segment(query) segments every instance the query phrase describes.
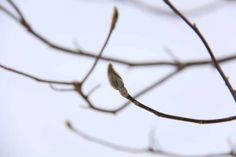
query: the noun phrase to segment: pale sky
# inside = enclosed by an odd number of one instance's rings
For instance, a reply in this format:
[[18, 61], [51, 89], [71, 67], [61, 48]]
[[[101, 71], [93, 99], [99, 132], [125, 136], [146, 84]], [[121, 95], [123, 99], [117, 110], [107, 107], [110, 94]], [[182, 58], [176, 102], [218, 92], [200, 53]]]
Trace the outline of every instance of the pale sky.
[[[7, 157], [63, 157], [67, 156], [74, 157], [82, 156], [91, 157], [98, 156], [131, 157], [137, 154], [118, 151], [84, 140], [66, 128], [64, 124], [65, 120], [70, 120], [75, 127], [85, 132], [89, 135], [128, 147], [139, 148], [146, 147], [148, 143], [148, 135], [151, 129], [156, 129], [155, 134], [162, 149], [172, 152], [188, 155], [194, 155], [229, 151], [227, 138], [236, 143], [236, 121], [221, 124], [201, 125], [181, 122], [160, 118], [132, 105], [115, 116], [97, 112], [79, 107], [87, 105], [79, 95], [73, 92], [63, 93], [53, 91], [48, 86], [8, 72], [0, 69], [0, 92], [1, 96], [0, 107], [0, 156]], [[77, 42], [84, 49], [97, 53], [106, 37], [109, 27], [114, 4], [118, 7], [120, 14], [117, 26], [103, 55], [134, 61], [163, 60], [171, 60], [170, 56], [166, 53], [164, 48], [168, 47], [181, 60], [185, 61], [190, 60], [209, 59], [208, 53], [196, 34], [179, 18], [170, 18], [143, 11], [135, 7], [116, 2], [89, 2], [85, 0], [33, 0], [14, 0], [35, 30], [54, 42], [70, 48], [76, 48], [74, 43]], [[157, 88], [137, 99], [145, 104], [162, 112], [176, 115], [202, 119], [210, 119], [236, 115], [236, 105], [233, 99], [217, 71], [210, 66], [204, 66], [190, 68], [182, 72]], [[45, 79], [68, 81], [81, 80], [92, 64], [94, 60], [83, 57], [70, 55], [51, 49], [36, 39], [6, 15], [0, 12], [0, 51], [0, 63]], [[212, 48], [217, 58], [236, 53], [236, 8], [236, 2], [202, 16], [189, 16], [189, 18], [197, 24]], [[107, 77], [107, 62], [100, 61], [84, 87], [86, 92], [98, 84], [102, 85], [92, 96], [92, 101], [98, 106], [109, 109], [117, 107], [125, 101], [118, 92], [110, 87]], [[169, 67], [154, 67], [130, 68], [123, 65], [113, 64], [122, 77], [130, 93], [135, 93], [174, 70]], [[231, 62], [221, 65], [232, 84], [236, 89], [236, 78], [235, 71], [236, 63]], [[181, 9], [185, 9], [207, 4], [205, 0], [195, 1], [180, 0], [173, 3]], [[150, 4], [155, 4], [168, 11], [170, 9], [161, 2], [150, 0]], [[0, 0], [0, 4], [11, 8], [4, 0]], [[139, 154], [144, 157], [153, 156], [149, 154]]]

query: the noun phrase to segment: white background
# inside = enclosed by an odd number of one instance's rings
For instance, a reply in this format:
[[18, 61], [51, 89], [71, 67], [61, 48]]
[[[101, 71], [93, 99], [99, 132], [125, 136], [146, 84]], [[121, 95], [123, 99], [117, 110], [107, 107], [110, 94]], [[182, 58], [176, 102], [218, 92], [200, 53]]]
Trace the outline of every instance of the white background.
[[[158, 118], [134, 106], [130, 106], [125, 110], [114, 116], [80, 108], [86, 104], [75, 92], [59, 93], [51, 90], [48, 85], [36, 82], [0, 69], [0, 157], [49, 157], [53, 156], [62, 157], [68, 156], [75, 157], [82, 155], [88, 157], [100, 156], [127, 157], [136, 155], [129, 153], [117, 151], [87, 141], [77, 136], [65, 127], [64, 120], [70, 120], [74, 126], [90, 135], [129, 147], [140, 148], [148, 146], [148, 135], [151, 129], [155, 128], [158, 141], [162, 149], [186, 155], [223, 152], [231, 150], [227, 143], [228, 137], [236, 143], [236, 122], [208, 125], [199, 125]], [[35, 30], [54, 42], [75, 49], [74, 41], [77, 41], [82, 48], [97, 53], [101, 46], [108, 31], [113, 7], [115, 4], [119, 8], [120, 16], [116, 29], [103, 55], [134, 61], [163, 60], [171, 60], [163, 48], [168, 47], [183, 61], [209, 58], [207, 51], [199, 39], [187, 25], [178, 18], [172, 18], [145, 12], [135, 7], [121, 3], [96, 1], [92, 2], [76, 0], [33, 0], [16, 0], [17, 4], [23, 12], [26, 18]], [[195, 118], [218, 118], [232, 115], [236, 115], [236, 105], [219, 74], [210, 66], [189, 68], [154, 90], [139, 98], [141, 102], [160, 111], [172, 114]], [[1, 12], [0, 17], [0, 63], [45, 79], [66, 80], [80, 80], [88, 70], [93, 63], [92, 59], [65, 54], [51, 49], [36, 39], [23, 28]], [[230, 3], [220, 9], [198, 16], [188, 16], [192, 21], [196, 22], [199, 28], [203, 33], [215, 53], [216, 58], [235, 53], [236, 47], [236, 14], [235, 3]], [[116, 108], [125, 101], [118, 93], [109, 86], [106, 73], [107, 62], [100, 62], [94, 72], [84, 86], [86, 91], [101, 83], [101, 87], [91, 96], [96, 105], [109, 109]], [[113, 64], [123, 78], [129, 92], [133, 94], [172, 71], [171, 67], [131, 68], [123, 65]], [[173, 2], [178, 8], [185, 9], [206, 4], [213, 1], [188, 1], [181, 0]], [[235, 62], [222, 65], [225, 72], [229, 77], [232, 84], [236, 87]], [[149, 2], [155, 4], [168, 11], [170, 9], [161, 2], [153, 1]], [[10, 8], [6, 1], [0, 0], [1, 4]], [[150, 154], [142, 154], [142, 156], [150, 156]]]

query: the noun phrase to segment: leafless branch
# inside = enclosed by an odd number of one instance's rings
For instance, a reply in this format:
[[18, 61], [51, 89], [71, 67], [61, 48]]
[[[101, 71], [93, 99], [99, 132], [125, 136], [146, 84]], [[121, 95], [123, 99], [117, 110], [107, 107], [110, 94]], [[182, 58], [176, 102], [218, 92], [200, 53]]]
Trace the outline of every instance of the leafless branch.
[[4, 69], [8, 71], [12, 72], [25, 77], [33, 80], [38, 82], [50, 84], [66, 85], [73, 85], [73, 82], [66, 82], [62, 81], [48, 80], [42, 79], [31, 75], [17, 70], [11, 68], [0, 64], [0, 68]]
[[87, 95], [87, 97], [90, 97], [95, 91], [96, 90], [102, 85], [99, 84], [97, 85], [90, 90]]
[[[105, 0], [107, 1], [102, 0], [98, 1], [99, 0], [84, 0], [82, 1], [90, 2], [94, 2], [98, 3], [105, 2], [113, 2], [113, 1], [133, 6], [145, 12], [147, 12], [158, 16], [162, 16], [166, 17], [175, 18], [174, 14], [171, 12], [160, 7], [155, 4], [146, 2], [145, 0]], [[222, 9], [226, 6], [230, 5], [231, 3], [235, 1], [223, 0], [219, 0], [217, 1], [213, 1], [209, 3], [195, 7], [188, 9], [183, 10], [182, 12], [189, 16], [200, 16], [208, 14], [206, 13], [211, 13], [220, 9]], [[82, 0], [77, 0], [80, 1]]]
[[101, 57], [104, 50], [106, 46], [107, 45], [112, 33], [115, 28], [116, 24], [118, 20], [118, 10], [115, 6], [114, 9], [111, 23], [109, 32], [103, 45], [97, 57], [96, 58], [94, 63], [91, 68], [85, 76], [83, 80], [82, 79], [81, 84], [83, 84], [88, 78], [93, 71], [98, 62]]
[[[60, 51], [58, 52], [63, 52], [67, 54], [70, 54], [82, 56], [92, 58], [97, 58], [97, 55], [91, 52], [90, 52], [76, 48], [77, 49], [73, 49], [63, 46], [62, 46], [51, 41], [33, 29], [33, 28], [26, 19], [23, 14], [19, 8], [12, 0], [8, 0], [9, 4], [11, 4], [18, 14], [20, 18], [18, 18], [10, 11], [4, 7], [5, 6], [0, 5], [0, 10], [3, 12], [23, 27], [32, 35], [37, 39], [46, 45], [51, 48]], [[152, 61], [154, 60], [137, 62], [132, 61], [124, 60], [116, 58], [101, 56], [101, 58], [100, 59], [104, 61], [108, 61], [125, 65], [133, 67], [148, 66], [165, 66], [178, 67], [178, 63], [170, 61]], [[209, 60], [198, 60], [196, 61], [192, 61], [182, 62], [182, 64], [188, 67], [206, 65], [211, 65], [213, 61]], [[220, 58], [216, 61], [219, 63], [222, 63], [234, 60], [236, 59], [236, 55], [232, 53], [232, 55]]]
[[[235, 156], [235, 155], [232, 151], [223, 153], [210, 154], [204, 155], [183, 155], [166, 151], [159, 148], [156, 148], [151, 145], [148, 146], [143, 148], [133, 148], [116, 144], [96, 137], [91, 136], [77, 128], [76, 128], [72, 125], [70, 121], [66, 121], [65, 123], [66, 127], [80, 137], [86, 140], [103, 146], [119, 151], [125, 152], [138, 154], [143, 153], [149, 153], [155, 155], [162, 155], [170, 157], [212, 157], [231, 156]], [[150, 137], [150, 140], [156, 140], [152, 138], [154, 137]]]
[[200, 39], [206, 48], [210, 56], [213, 63], [220, 75], [224, 81], [230, 92], [236, 103], [236, 93], [229, 81], [227, 77], [224, 73], [221, 67], [217, 61], [212, 50], [204, 37], [196, 25], [197, 24], [192, 24], [176, 7], [168, 0], [163, 0], [173, 11], [177, 15], [193, 30]]
[[[159, 80], [155, 81], [157, 82], [152, 83], [148, 86], [141, 90], [135, 94], [134, 95], [134, 96], [132, 97], [137, 98], [143, 95], [144, 94], [148, 94], [146, 93], [157, 87], [160, 85], [161, 85], [167, 81], [174, 76], [181, 72], [183, 69], [181, 70], [176, 70], [168, 74]], [[114, 109], [115, 113], [117, 113], [125, 109], [125, 108], [132, 102], [128, 101], [125, 103], [115, 110]]]
[[187, 122], [199, 124], [210, 124], [219, 123], [228, 122], [236, 120], [236, 116], [231, 116], [222, 118], [212, 119], [206, 120], [208, 119], [197, 119], [185, 117], [173, 115], [168, 114], [155, 110], [154, 109], [143, 104], [132, 97], [133, 96], [128, 95], [126, 98], [132, 102], [133, 102], [133, 104], [159, 117], [165, 118], [173, 120]]

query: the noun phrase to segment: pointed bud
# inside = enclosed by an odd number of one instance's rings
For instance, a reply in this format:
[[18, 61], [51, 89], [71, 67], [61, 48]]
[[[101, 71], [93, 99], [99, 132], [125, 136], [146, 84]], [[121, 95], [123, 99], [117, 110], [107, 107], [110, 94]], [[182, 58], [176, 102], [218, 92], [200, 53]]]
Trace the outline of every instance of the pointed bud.
[[126, 97], [128, 96], [128, 92], [124, 85], [124, 83], [122, 79], [119, 75], [114, 69], [111, 63], [109, 63], [108, 68], [108, 78], [111, 86], [115, 89], [119, 91], [122, 96]]
[[119, 14], [117, 7], [114, 7], [113, 12], [111, 26], [111, 30], [115, 29], [116, 24], [118, 20]]

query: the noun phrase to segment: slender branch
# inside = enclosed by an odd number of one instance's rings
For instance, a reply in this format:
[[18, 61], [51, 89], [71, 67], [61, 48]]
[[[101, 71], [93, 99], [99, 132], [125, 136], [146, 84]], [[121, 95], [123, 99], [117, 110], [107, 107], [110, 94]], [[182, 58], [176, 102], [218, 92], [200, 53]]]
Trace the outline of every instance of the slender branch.
[[[129, 3], [138, 8], [144, 11], [149, 12], [156, 15], [160, 15], [162, 16], [174, 18], [174, 14], [166, 10], [152, 4], [145, 2], [145, 0], [126, 0], [123, 2], [125, 2]], [[223, 8], [224, 4], [230, 4], [228, 3], [212, 2], [205, 5], [203, 5], [182, 11], [188, 15], [193, 16], [205, 15], [205, 13], [209, 13], [213, 11], [217, 10], [221, 8]]]
[[220, 75], [224, 81], [230, 92], [236, 103], [236, 93], [229, 81], [227, 77], [224, 73], [222, 69], [218, 63], [214, 54], [212, 50], [204, 37], [196, 25], [197, 24], [192, 24], [176, 7], [168, 0], [163, 0], [173, 11], [175, 13], [192, 29], [200, 39], [206, 48], [210, 56], [213, 63]]
[[197, 119], [185, 117], [173, 115], [164, 113], [156, 110], [152, 108], [145, 105], [138, 101], [130, 95], [129, 94], [126, 98], [131, 101], [134, 105], [145, 110], [159, 117], [165, 118], [173, 120], [187, 122], [199, 124], [210, 124], [219, 123], [228, 122], [236, 120], [236, 116], [231, 116], [222, 118], [214, 119]]
[[130, 148], [118, 145], [101, 139], [94, 137], [90, 136], [78, 129], [74, 128], [72, 124], [68, 121], [66, 123], [67, 128], [69, 129], [78, 135], [82, 138], [91, 142], [93, 142], [110, 148], [120, 151], [122, 151], [134, 153], [146, 153], [147, 151], [147, 149], [142, 149]]
[[[231, 156], [235, 156], [235, 155], [232, 151], [230, 152], [219, 153], [202, 155], [183, 155], [175, 153], [170, 152], [168, 151], [155, 148], [151, 145], [145, 148], [132, 148], [125, 146], [120, 145], [104, 140], [100, 138], [94, 137], [76, 128], [72, 125], [70, 121], [66, 121], [65, 124], [68, 129], [73, 132], [77, 135], [85, 140], [110, 148], [115, 150], [125, 152], [138, 154], [143, 153], [149, 153], [155, 155], [162, 155], [170, 157], [212, 157]], [[151, 139], [149, 140], [153, 140], [155, 139]]]
[[14, 20], [19, 22], [17, 17], [13, 14], [7, 9], [4, 7], [0, 5], [0, 10], [7, 14], [8, 16]]
[[[79, 49], [73, 49], [69, 48], [56, 44], [48, 39], [42, 35], [36, 32], [25, 18], [23, 14], [17, 5], [11, 0], [7, 2], [14, 6], [15, 10], [19, 13], [20, 13], [20, 19], [19, 19], [12, 13], [7, 9], [4, 7], [0, 5], [0, 10], [8, 16], [14, 20], [23, 27], [32, 35], [37, 39], [42, 42], [46, 45], [53, 49], [60, 51], [58, 52], [63, 52], [69, 54], [77, 55], [92, 58], [97, 58], [97, 55], [91, 52]], [[125, 60], [120, 59], [111, 57], [101, 56], [100, 60], [107, 61], [117, 63], [133, 67], [146, 66], [167, 66], [178, 67], [178, 65], [176, 62], [168, 61], [145, 61], [137, 62]], [[189, 67], [194, 66], [208, 65], [212, 64], [212, 60], [199, 60], [197, 61], [193, 61], [184, 62], [182, 63]], [[232, 55], [224, 57], [221, 58], [217, 60], [218, 63], [222, 63], [230, 61], [236, 59], [236, 55], [232, 53]]]
[[[117, 114], [122, 111], [126, 108], [128, 107], [131, 102], [129, 101], [128, 101], [124, 103], [119, 107], [115, 109], [106, 109], [98, 107], [93, 104], [89, 98], [89, 94], [85, 95], [81, 90], [79, 93], [88, 105], [88, 109], [89, 109], [100, 112], [104, 113], [113, 114], [113, 115]], [[168, 80], [182, 71], [184, 70], [182, 69], [178, 69], [168, 74], [159, 80], [153, 83], [152, 83], [148, 86], [138, 92], [134, 96], [134, 98], [137, 98], [145, 94], [155, 88], [164, 83]]]
[[90, 97], [95, 91], [96, 90], [99, 88], [100, 88], [101, 85], [99, 84], [97, 85], [90, 90], [87, 95], [87, 97]]
[[[148, 86], [143, 89], [135, 94], [135, 95], [132, 97], [137, 98], [157, 87], [160, 85], [161, 85], [174, 76], [181, 72], [183, 69], [181, 70], [176, 70], [168, 74], [159, 80], [153, 83], [152, 83]], [[117, 113], [125, 109], [125, 108], [132, 102], [128, 101], [115, 110], [115, 113]]]
[[[90, 95], [85, 95], [81, 89], [81, 83], [79, 82], [72, 82], [58, 81], [42, 79], [37, 77], [30, 74], [25, 73], [18, 70], [13, 69], [9, 67], [5, 66], [1, 64], [0, 63], [0, 68], [4, 69], [5, 70], [19, 75], [33, 80], [38, 82], [43, 83], [49, 84], [50, 88], [56, 91], [61, 92], [69, 92], [74, 91], [78, 93], [84, 100], [89, 106], [92, 109], [100, 112], [109, 113], [115, 113], [115, 111], [111, 110], [102, 109], [95, 106], [90, 100], [88, 96]], [[53, 84], [62, 85], [69, 85], [75, 87], [73, 88], [57, 88], [53, 86]]]
[[95, 68], [98, 62], [101, 57], [103, 52], [104, 52], [104, 50], [106, 47], [111, 36], [113, 31], [114, 31], [116, 24], [118, 20], [118, 9], [115, 7], [114, 7], [112, 19], [109, 31], [105, 41], [102, 47], [91, 68], [85, 76], [83, 80], [81, 82], [82, 85], [88, 78], [91, 74]]
[[75, 91], [74, 88], [60, 88], [56, 87], [52, 84], [49, 84], [51, 89], [55, 91], [62, 92], [67, 92], [71, 91], [69, 92], [73, 91], [74, 92]]
[[168, 114], [161, 112], [145, 105], [140, 102], [130, 95], [127, 89], [126, 88], [122, 78], [121, 77], [115, 70], [111, 64], [109, 64], [108, 67], [108, 79], [110, 83], [110, 84], [114, 89], [119, 91], [120, 95], [125, 98], [132, 102], [134, 105], [142, 109], [155, 115], [156, 116], [168, 119], [179, 121], [194, 123], [199, 124], [211, 124], [218, 123], [227, 122], [231, 121], [236, 120], [236, 116], [232, 116], [228, 117], [213, 119], [198, 119], [185, 117]]
[[0, 68], [1, 68], [10, 72], [23, 76], [30, 79], [34, 80], [38, 82], [50, 84], [66, 85], [73, 85], [73, 82], [68, 82], [60, 81], [50, 80], [42, 79], [32, 75], [16, 70], [6, 66], [0, 64]]
[[[143, 11], [154, 14], [154, 15], [163, 16], [173, 18], [177, 17], [173, 15], [173, 13], [169, 11], [157, 6], [157, 5], [149, 3], [144, 0], [112, 0], [114, 1], [129, 5], [130, 5], [139, 9], [142, 11]], [[202, 5], [188, 9], [183, 10], [183, 11], [186, 15], [193, 16], [197, 16], [206, 15], [206, 13], [210, 13], [214, 11], [216, 11], [230, 4], [235, 1], [221, 0], [217, 0], [219, 1], [214, 1], [210, 2], [207, 4]], [[84, 0], [82, 1], [89, 2], [98, 2], [98, 0]], [[113, 2], [110, 0], [105, 0], [107, 1], [101, 0], [99, 2], [99, 3], [104, 2]], [[79, 0], [77, 1], [81, 1], [83, 0]]]

